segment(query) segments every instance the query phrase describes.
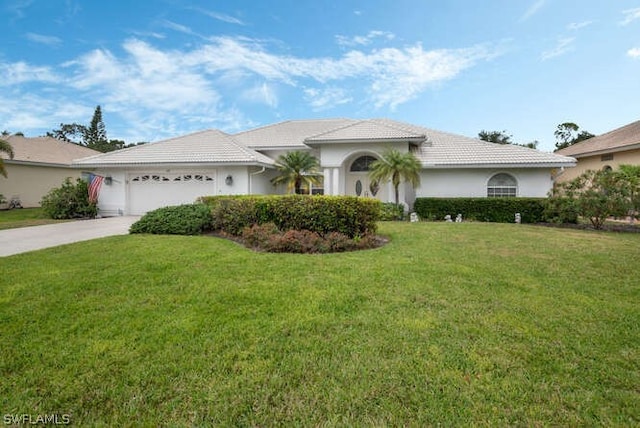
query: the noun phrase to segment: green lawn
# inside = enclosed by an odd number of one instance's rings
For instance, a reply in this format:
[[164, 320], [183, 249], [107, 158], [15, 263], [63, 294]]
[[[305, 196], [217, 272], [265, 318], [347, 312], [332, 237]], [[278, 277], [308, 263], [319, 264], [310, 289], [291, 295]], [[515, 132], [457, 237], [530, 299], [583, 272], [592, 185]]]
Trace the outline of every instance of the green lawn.
[[40, 225], [55, 223], [67, 220], [54, 220], [46, 216], [41, 208], [26, 208], [22, 209], [0, 210], [0, 230], [7, 229]]
[[255, 253], [229, 241], [208, 237], [149, 236], [145, 235], [113, 237], [0, 259], [0, 339], [0, 410], [2, 414], [70, 414], [73, 424], [112, 426], [274, 425], [327, 426], [441, 425], [446, 426], [637, 426], [640, 422], [640, 235], [565, 230], [522, 225], [467, 223], [383, 223], [380, 232], [392, 239], [384, 248], [344, 254], [300, 255]]

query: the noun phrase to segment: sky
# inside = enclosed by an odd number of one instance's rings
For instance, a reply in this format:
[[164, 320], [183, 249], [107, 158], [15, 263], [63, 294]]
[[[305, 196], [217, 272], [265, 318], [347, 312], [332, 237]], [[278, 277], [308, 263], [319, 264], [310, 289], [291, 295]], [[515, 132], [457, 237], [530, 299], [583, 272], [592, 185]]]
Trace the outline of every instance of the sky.
[[109, 138], [128, 142], [155, 141], [213, 127], [231, 133], [286, 120], [345, 117], [352, 118], [389, 118], [475, 138], [481, 130], [507, 132], [517, 144], [537, 140], [542, 151], [554, 150], [556, 126], [569, 121], [597, 135], [640, 119], [640, 0], [346, 0], [334, 1], [280, 0], [188, 1], [166, 0], [0, 0], [0, 129], [36, 137], [67, 123], [89, 124], [96, 106], [100, 105]]

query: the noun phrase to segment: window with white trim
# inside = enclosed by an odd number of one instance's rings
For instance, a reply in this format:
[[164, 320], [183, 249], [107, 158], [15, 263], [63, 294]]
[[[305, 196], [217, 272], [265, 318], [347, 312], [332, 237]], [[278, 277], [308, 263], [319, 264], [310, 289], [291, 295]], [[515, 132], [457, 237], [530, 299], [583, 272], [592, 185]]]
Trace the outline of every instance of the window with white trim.
[[517, 197], [517, 180], [512, 176], [508, 174], [504, 173], [498, 173], [490, 178], [487, 185], [487, 197]]

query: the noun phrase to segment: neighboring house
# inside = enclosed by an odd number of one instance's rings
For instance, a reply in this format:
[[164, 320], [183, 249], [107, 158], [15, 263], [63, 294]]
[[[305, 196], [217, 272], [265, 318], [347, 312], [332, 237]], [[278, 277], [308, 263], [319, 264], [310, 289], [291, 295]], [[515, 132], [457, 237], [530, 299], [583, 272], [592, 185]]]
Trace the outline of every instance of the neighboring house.
[[1, 138], [13, 146], [14, 158], [10, 160], [4, 152], [2, 156], [7, 172], [7, 178], [0, 176], [0, 192], [8, 200], [15, 196], [19, 198], [24, 207], [38, 207], [43, 196], [55, 187], [59, 187], [68, 176], [73, 179], [81, 177], [81, 171], [71, 167], [72, 160], [79, 158], [98, 154], [99, 152], [85, 147], [48, 137], [41, 137], [29, 138], [15, 135]]
[[622, 164], [640, 165], [640, 120], [630, 124], [570, 146], [554, 153], [574, 157], [577, 161], [577, 167], [562, 172], [556, 178], [558, 182], [568, 181], [580, 175], [588, 170], [608, 170], [615, 169]]
[[551, 170], [574, 166], [575, 159], [512, 145], [500, 145], [387, 119], [356, 120], [350, 119], [326, 119], [322, 120], [295, 120], [278, 123], [231, 135], [215, 130], [202, 131], [184, 136], [76, 160], [74, 167], [106, 177], [99, 199], [99, 208], [103, 215], [140, 214], [162, 206], [193, 202], [199, 196], [208, 195], [285, 193], [285, 187], [274, 187], [269, 181], [278, 174], [274, 165], [279, 155], [294, 150], [309, 151], [319, 159], [323, 180], [321, 185], [312, 189], [312, 193], [374, 197], [384, 201], [394, 201], [393, 190], [391, 183], [370, 183], [368, 176], [369, 165], [385, 149], [391, 147], [403, 152], [412, 151], [422, 163], [421, 186], [415, 190], [404, 184], [400, 187], [400, 198], [408, 207], [412, 206], [416, 197], [493, 197], [502, 196], [545, 197], [552, 185]]

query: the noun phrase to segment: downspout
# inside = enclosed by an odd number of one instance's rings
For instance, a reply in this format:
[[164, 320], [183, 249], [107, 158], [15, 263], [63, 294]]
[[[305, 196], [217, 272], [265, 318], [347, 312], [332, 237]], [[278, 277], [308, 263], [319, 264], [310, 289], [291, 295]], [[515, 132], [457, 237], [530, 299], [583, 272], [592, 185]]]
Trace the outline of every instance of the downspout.
[[265, 166], [262, 166], [262, 169], [259, 171], [248, 174], [250, 175], [249, 184], [249, 195], [253, 194], [252, 193], [252, 186], [253, 176], [261, 174], [265, 172], [266, 168]]

